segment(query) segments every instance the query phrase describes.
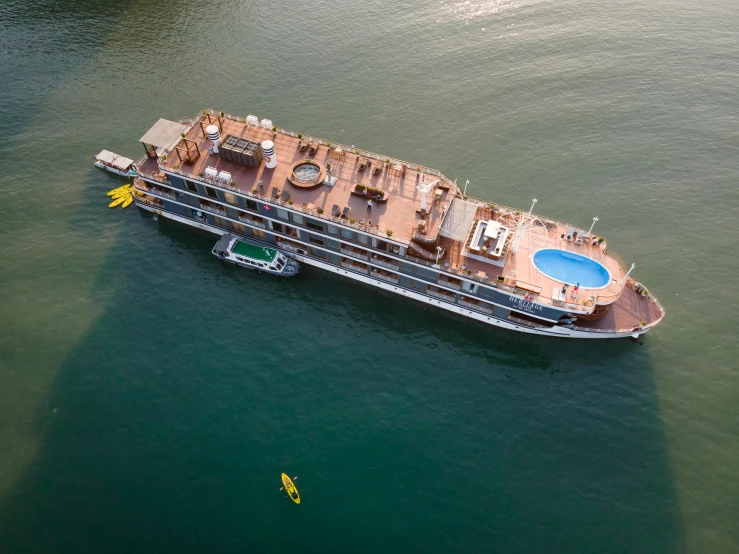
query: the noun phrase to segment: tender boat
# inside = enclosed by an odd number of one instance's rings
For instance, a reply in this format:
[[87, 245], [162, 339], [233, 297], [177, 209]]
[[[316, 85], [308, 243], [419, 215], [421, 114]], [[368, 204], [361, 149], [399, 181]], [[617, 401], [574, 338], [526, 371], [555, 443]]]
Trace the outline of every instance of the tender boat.
[[295, 276], [299, 270], [299, 264], [294, 260], [290, 259], [275, 249], [256, 245], [242, 241], [230, 234], [224, 233], [213, 249], [213, 253], [221, 259], [245, 267], [280, 276]]
[[111, 172], [121, 176], [130, 177], [135, 177], [137, 173], [136, 167], [134, 161], [128, 158], [123, 157], [106, 150], [103, 150], [94, 157], [93, 165], [97, 167]]

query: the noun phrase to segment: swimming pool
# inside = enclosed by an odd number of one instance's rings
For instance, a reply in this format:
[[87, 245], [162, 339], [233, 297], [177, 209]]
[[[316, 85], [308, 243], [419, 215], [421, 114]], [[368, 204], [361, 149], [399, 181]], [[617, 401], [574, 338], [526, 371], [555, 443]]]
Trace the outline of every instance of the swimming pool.
[[607, 268], [600, 263], [583, 255], [556, 249], [543, 249], [536, 252], [533, 256], [533, 265], [543, 274], [555, 280], [571, 285], [578, 285], [582, 288], [597, 289], [607, 287], [611, 280], [611, 275]]

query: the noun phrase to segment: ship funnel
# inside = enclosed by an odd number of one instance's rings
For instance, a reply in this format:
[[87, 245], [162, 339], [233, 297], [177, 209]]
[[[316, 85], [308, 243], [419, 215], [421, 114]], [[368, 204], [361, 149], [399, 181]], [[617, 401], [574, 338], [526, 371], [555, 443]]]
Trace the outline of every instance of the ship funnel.
[[264, 140], [261, 145], [264, 157], [265, 167], [270, 169], [275, 168], [277, 163], [273, 141], [269, 140]]
[[213, 154], [220, 153], [218, 148], [221, 143], [219, 130], [218, 126], [214, 125], [210, 125], [206, 127], [205, 131], [208, 138], [211, 141], [212, 147], [211, 149]]

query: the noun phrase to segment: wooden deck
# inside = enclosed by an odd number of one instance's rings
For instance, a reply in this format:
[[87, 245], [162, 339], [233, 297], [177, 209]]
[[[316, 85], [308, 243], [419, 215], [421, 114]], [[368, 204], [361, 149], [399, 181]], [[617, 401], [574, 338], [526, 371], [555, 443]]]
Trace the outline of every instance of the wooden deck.
[[[175, 152], [169, 153], [165, 168], [176, 168], [194, 175], [205, 173], [206, 166], [231, 173], [234, 187], [247, 191], [257, 190], [260, 195], [271, 196], [273, 189], [288, 192], [290, 201], [309, 209], [322, 209], [326, 215], [331, 214], [335, 205], [341, 210], [349, 206], [351, 216], [358, 223], [363, 220], [382, 233], [392, 230], [394, 239], [408, 242], [419, 225], [420, 218], [421, 194], [416, 188], [422, 178], [429, 183], [433, 178], [418, 172], [416, 166], [406, 168], [404, 174], [400, 168], [372, 160], [369, 166], [362, 171], [358, 168], [364, 157], [352, 152], [339, 153], [325, 145], [320, 145], [314, 155], [299, 151], [300, 139], [223, 118], [222, 140], [231, 135], [259, 142], [270, 139], [274, 142], [277, 167], [269, 170], [262, 164], [257, 168], [250, 168], [208, 153], [209, 141], [197, 124], [186, 134], [198, 147], [200, 156], [194, 164], [182, 164]], [[292, 165], [303, 159], [317, 162], [324, 166], [331, 164], [331, 175], [338, 179], [334, 186], [320, 185], [310, 188], [294, 186], [288, 179]], [[440, 202], [434, 202], [433, 195], [429, 195], [427, 202], [428, 217], [426, 234], [432, 237], [437, 233], [442, 221], [442, 208], [452, 200], [452, 190], [446, 190]], [[370, 212], [365, 198], [350, 194], [357, 183], [388, 192], [388, 201], [381, 203], [374, 202]], [[373, 173], [378, 163], [382, 168], [378, 175]], [[301, 140], [306, 143], [309, 138], [305, 137]]]

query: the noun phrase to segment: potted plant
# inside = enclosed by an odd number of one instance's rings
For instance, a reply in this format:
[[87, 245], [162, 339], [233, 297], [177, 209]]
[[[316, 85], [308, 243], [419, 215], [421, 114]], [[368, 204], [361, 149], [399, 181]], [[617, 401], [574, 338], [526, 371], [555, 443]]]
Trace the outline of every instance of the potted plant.
[[389, 229], [387, 229], [386, 232], [387, 236], [390, 237], [393, 235], [393, 231]]
[[181, 133], [181, 137], [184, 138], [186, 137], [186, 135], [183, 131], [183, 133]]
[[646, 321], [642, 321], [641, 324], [642, 327], [644, 327], [648, 324], [647, 323]]
[[317, 212], [320, 216], [321, 215], [325, 212], [324, 211], [323, 209], [319, 207], [317, 210]]
[[297, 135], [299, 139], [302, 139], [303, 135], [302, 137], [302, 133], [298, 133], [298, 135]]
[[165, 154], [161, 156], [162, 161], [166, 162], [167, 160], [167, 155]]
[[350, 217], [349, 220], [350, 223], [353, 224], [354, 224], [356, 220], [354, 219], [356, 218]]
[[225, 116], [225, 112], [223, 111], [221, 111], [220, 114], [221, 117], [224, 117]]
[[358, 156], [359, 155], [361, 151], [360, 149], [356, 149], [355, 152]]
[[290, 206], [294, 205], [294, 201], [291, 199], [289, 200], [288, 201], [289, 205], [292, 205]]
[[273, 133], [274, 131], [275, 133], [277, 129], [274, 125], [272, 128]]
[[390, 158], [386, 158], [385, 163], [387, 165], [391, 164], [390, 163]]
[[257, 194], [258, 191], [257, 188], [255, 188], [252, 190], [252, 194]]
[[204, 178], [204, 174], [205, 173], [201, 172], [197, 175], [202, 178], [203, 176]]
[[202, 114], [205, 115], [206, 113], [206, 109], [202, 109]]

